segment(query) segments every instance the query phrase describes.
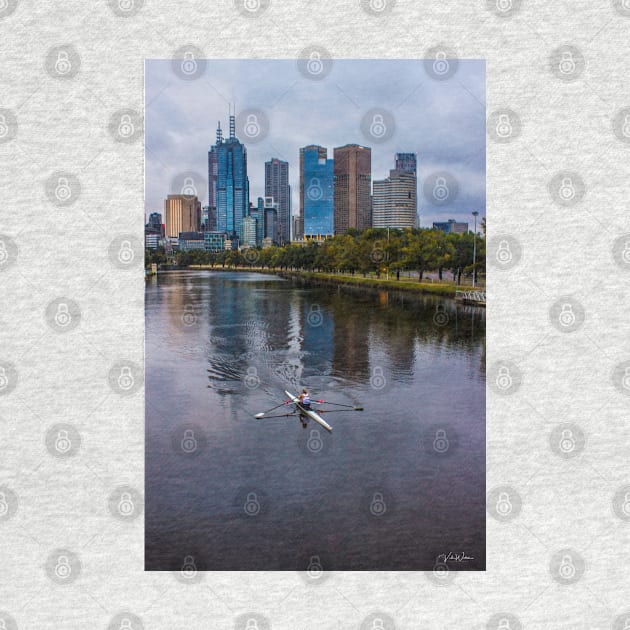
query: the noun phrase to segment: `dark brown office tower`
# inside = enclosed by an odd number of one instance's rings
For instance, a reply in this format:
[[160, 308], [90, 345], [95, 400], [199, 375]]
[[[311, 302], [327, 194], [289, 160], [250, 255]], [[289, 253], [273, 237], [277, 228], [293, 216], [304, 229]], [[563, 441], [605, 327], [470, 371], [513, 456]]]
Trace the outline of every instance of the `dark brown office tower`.
[[365, 229], [371, 227], [371, 148], [362, 146], [352, 144], [334, 148], [334, 234], [343, 234], [350, 228]]

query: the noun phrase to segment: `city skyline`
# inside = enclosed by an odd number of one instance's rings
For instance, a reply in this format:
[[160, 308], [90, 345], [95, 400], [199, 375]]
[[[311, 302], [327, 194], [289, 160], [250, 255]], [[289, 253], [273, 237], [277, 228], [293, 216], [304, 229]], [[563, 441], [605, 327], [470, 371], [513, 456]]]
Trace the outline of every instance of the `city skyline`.
[[[265, 196], [265, 163], [274, 158], [289, 162], [292, 214], [301, 214], [299, 178], [299, 149], [311, 145], [326, 146], [331, 154], [334, 148], [354, 143], [372, 148], [372, 181], [387, 178], [396, 153], [418, 153], [418, 211], [422, 227], [430, 227], [434, 220], [467, 219], [473, 209], [485, 215], [485, 63], [479, 60], [458, 60], [457, 81], [437, 82], [426, 74], [422, 60], [335, 60], [330, 76], [323, 82], [312, 81], [300, 75], [294, 60], [209, 60], [205, 77], [178, 85], [175, 90], [170, 60], [146, 60], [146, 179], [145, 216], [161, 208], [165, 195], [175, 193], [182, 174], [197, 173], [196, 185], [202, 205], [208, 205], [208, 151], [215, 142], [217, 121], [227, 122], [230, 102], [234, 103], [237, 115], [248, 110], [263, 111], [261, 137], [252, 142], [237, 129], [236, 135], [247, 148], [251, 201]], [[382, 142], [371, 140], [361, 129], [362, 116], [375, 107], [391, 111], [397, 130]], [[422, 187], [430, 176], [445, 171], [455, 178], [458, 194], [449, 204], [429, 203]]]

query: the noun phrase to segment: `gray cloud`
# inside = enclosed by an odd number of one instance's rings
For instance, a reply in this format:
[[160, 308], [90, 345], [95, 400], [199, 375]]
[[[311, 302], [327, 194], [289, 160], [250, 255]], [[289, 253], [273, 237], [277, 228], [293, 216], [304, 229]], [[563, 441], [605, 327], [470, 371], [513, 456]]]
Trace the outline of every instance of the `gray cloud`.
[[[418, 153], [420, 188], [425, 178], [435, 171], [448, 171], [458, 180], [460, 192], [453, 204], [435, 208], [419, 195], [421, 224], [428, 227], [432, 221], [452, 218], [469, 221], [472, 209], [485, 216], [485, 62], [481, 60], [460, 60], [457, 72], [449, 81], [434, 81], [426, 74], [422, 60], [335, 60], [331, 74], [324, 81], [311, 81], [301, 75], [294, 60], [208, 60], [205, 76], [193, 81], [183, 81], [173, 74], [170, 60], [146, 60], [146, 212], [161, 211], [172, 179], [183, 171], [194, 171], [207, 176], [207, 153], [214, 140], [218, 119], [227, 136], [229, 102], [235, 103], [237, 113], [246, 109], [260, 109], [267, 114], [270, 124], [270, 134], [259, 144], [247, 143], [250, 192], [253, 201], [264, 194], [264, 162], [273, 156], [289, 161], [294, 213], [299, 210], [299, 148], [308, 144], [318, 144], [328, 147], [331, 158], [333, 147], [354, 142], [372, 147], [372, 179], [387, 177], [397, 151]], [[381, 145], [371, 142], [363, 136], [360, 125], [363, 115], [372, 108], [382, 108], [391, 113], [396, 123], [396, 134]], [[204, 206], [207, 202], [207, 187], [200, 195]]]

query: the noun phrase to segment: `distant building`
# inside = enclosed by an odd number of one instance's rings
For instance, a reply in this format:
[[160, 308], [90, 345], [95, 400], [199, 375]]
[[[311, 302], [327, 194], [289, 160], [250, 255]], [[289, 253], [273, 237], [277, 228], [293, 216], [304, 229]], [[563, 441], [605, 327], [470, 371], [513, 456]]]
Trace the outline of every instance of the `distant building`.
[[344, 234], [350, 227], [362, 230], [370, 227], [372, 222], [371, 215], [371, 148], [353, 144], [334, 148], [334, 234]]
[[414, 153], [395, 153], [395, 170], [399, 170], [417, 174], [417, 155]]
[[225, 246], [225, 235], [220, 232], [213, 231], [211, 232], [204, 232], [204, 250], [212, 252], [219, 252], [223, 250]]
[[292, 217], [292, 233], [291, 240], [293, 241], [302, 240], [304, 237], [304, 226], [303, 215], [296, 215]]
[[289, 183], [289, 166], [288, 162], [280, 160], [275, 157], [265, 163], [265, 197], [272, 197], [277, 205], [278, 233], [278, 240], [279, 244], [288, 243], [290, 239], [291, 195], [291, 191]]
[[161, 232], [161, 226], [159, 230], [148, 225], [145, 228], [145, 249], [156, 250], [158, 249], [159, 243], [162, 237]]
[[461, 222], [457, 222], [451, 218], [446, 222], [433, 222], [433, 229], [441, 230], [447, 234], [450, 233], [467, 233], [469, 229], [468, 227], [468, 223]]
[[[262, 220], [263, 224], [262, 229], [262, 237], [261, 242], [265, 238], [271, 238], [273, 244], [280, 244], [279, 224], [278, 215], [278, 207], [273, 198], [271, 197], [265, 197], [263, 201], [262, 210]], [[260, 208], [260, 197], [259, 200], [259, 216], [261, 211]]]
[[152, 227], [150, 228], [157, 229], [163, 235], [164, 229], [162, 222], [162, 216], [159, 212], [154, 212], [149, 215], [148, 222], [147, 226]]
[[327, 149], [318, 145], [310, 145], [300, 149], [300, 193], [301, 227], [299, 235], [323, 237], [334, 234], [334, 161], [327, 158]]
[[205, 250], [205, 240], [204, 233], [200, 232], [181, 232], [178, 237], [179, 247], [179, 251], [201, 250]]
[[242, 231], [243, 234], [241, 244], [243, 246], [252, 247], [256, 247], [257, 243], [256, 235], [257, 219], [251, 215], [243, 218]]
[[374, 180], [373, 185], [373, 208], [372, 225], [376, 228], [384, 228], [388, 227], [400, 229], [417, 227], [417, 181], [415, 172], [394, 169], [390, 171], [389, 177], [383, 180]]
[[164, 203], [165, 231], [166, 238], [177, 238], [180, 232], [196, 232], [200, 231], [201, 221], [201, 205], [196, 196], [178, 194], [168, 196]]
[[266, 249], [273, 246], [273, 242], [271, 238], [269, 237], [265, 237], [262, 241], [262, 248], [265, 249]]

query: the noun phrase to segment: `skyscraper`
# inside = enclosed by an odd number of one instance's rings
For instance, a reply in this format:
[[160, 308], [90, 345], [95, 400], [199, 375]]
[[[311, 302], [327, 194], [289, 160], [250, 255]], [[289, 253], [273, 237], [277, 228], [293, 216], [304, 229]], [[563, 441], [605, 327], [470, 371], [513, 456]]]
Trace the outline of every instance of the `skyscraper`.
[[310, 145], [300, 149], [300, 203], [303, 222], [302, 230], [305, 238], [313, 238], [330, 236], [334, 234], [334, 163], [332, 159], [327, 159], [327, 148], [316, 145]]
[[416, 155], [412, 153], [397, 153], [395, 157], [396, 168], [390, 171], [389, 177], [383, 180], [374, 180], [373, 185], [373, 207], [372, 226], [379, 228], [389, 227], [396, 228], [410, 228], [417, 227], [417, 194]]
[[216, 199], [217, 227], [218, 231], [227, 233], [229, 239], [242, 238], [242, 220], [248, 214], [249, 200], [249, 182], [247, 174], [247, 152], [245, 146], [235, 137], [235, 116], [230, 114], [230, 123], [229, 138], [224, 139], [217, 132], [217, 144], [212, 148], [216, 150], [217, 169], [216, 186]]
[[417, 175], [417, 157], [415, 153], [395, 153], [395, 169], [413, 173]]
[[291, 197], [289, 181], [289, 163], [275, 158], [273, 158], [265, 163], [265, 197], [272, 197], [277, 204], [278, 210], [278, 224], [280, 243], [282, 244], [290, 242], [290, 235]]
[[201, 204], [196, 196], [177, 194], [179, 195], [169, 195], [164, 203], [164, 212], [166, 231], [166, 237], [171, 238], [177, 238], [181, 232], [197, 232], [200, 230], [201, 218]]
[[350, 227], [362, 230], [371, 227], [371, 148], [354, 144], [350, 144], [334, 149], [334, 234], [344, 234]]
[[217, 229], [217, 209], [216, 186], [218, 171], [218, 159], [217, 146], [222, 143], [222, 132], [219, 120], [216, 133], [216, 143], [210, 149], [208, 153], [208, 220], [206, 230], [213, 231]]

